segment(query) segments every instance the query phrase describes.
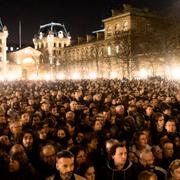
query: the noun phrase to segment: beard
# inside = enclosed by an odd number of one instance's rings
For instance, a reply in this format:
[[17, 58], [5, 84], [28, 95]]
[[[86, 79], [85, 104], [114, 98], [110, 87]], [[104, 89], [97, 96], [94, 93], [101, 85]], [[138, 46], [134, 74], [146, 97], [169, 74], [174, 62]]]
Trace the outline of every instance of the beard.
[[63, 174], [61, 174], [64, 178], [64, 180], [70, 180], [73, 174], [73, 172], [71, 171]]

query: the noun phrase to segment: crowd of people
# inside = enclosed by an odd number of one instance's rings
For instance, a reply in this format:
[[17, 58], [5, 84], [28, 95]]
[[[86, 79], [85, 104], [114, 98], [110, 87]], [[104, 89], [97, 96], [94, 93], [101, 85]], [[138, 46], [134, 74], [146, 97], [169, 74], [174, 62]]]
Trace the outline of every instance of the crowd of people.
[[180, 82], [167, 80], [157, 77], [153, 77], [145, 80], [111, 79], [81, 80], [47, 81], [24, 81], [0, 82], [0, 179], [5, 180], [61, 180], [85, 180], [98, 180], [102, 179], [107, 180], [129, 180], [133, 179], [142, 180], [180, 180]]

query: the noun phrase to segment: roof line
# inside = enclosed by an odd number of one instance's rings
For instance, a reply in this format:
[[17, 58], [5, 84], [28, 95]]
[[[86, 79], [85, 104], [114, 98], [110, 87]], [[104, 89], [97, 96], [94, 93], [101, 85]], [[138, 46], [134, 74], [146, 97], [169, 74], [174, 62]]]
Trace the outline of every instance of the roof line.
[[41, 25], [40, 28], [44, 28], [44, 27], [57, 25], [65, 27], [64, 26], [64, 25], [60, 23], [56, 23], [52, 22], [44, 25]]

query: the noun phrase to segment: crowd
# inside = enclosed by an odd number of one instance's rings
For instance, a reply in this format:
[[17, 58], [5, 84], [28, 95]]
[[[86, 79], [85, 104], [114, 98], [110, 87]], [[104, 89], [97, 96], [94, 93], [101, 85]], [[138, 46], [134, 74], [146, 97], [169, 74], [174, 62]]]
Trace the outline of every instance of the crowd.
[[154, 77], [144, 80], [136, 80], [120, 79], [109, 80], [105, 79], [89, 80], [45, 81], [26, 81], [0, 82], [0, 179], [5, 180], [61, 180], [81, 180], [85, 179], [90, 180], [120, 180], [118, 179], [129, 180], [133, 179], [142, 180], [180, 180], [180, 83], [176, 81], [171, 81], [163, 79], [159, 77]]

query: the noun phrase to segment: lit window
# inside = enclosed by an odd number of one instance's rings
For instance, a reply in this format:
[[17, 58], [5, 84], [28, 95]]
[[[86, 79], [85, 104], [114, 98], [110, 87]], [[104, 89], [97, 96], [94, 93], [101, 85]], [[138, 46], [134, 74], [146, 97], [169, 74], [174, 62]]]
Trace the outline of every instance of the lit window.
[[35, 64], [34, 60], [31, 58], [26, 58], [23, 60], [23, 64]]
[[120, 53], [119, 52], [119, 46], [117, 44], [116, 49], [116, 54]]
[[111, 47], [109, 45], [107, 51], [108, 49], [108, 54], [110, 57], [111, 53]]
[[117, 24], [115, 26], [115, 34], [118, 34], [120, 30], [120, 26], [121, 25]]
[[110, 27], [108, 27], [107, 30], [107, 36], [111, 36], [112, 32], [112, 28]]

